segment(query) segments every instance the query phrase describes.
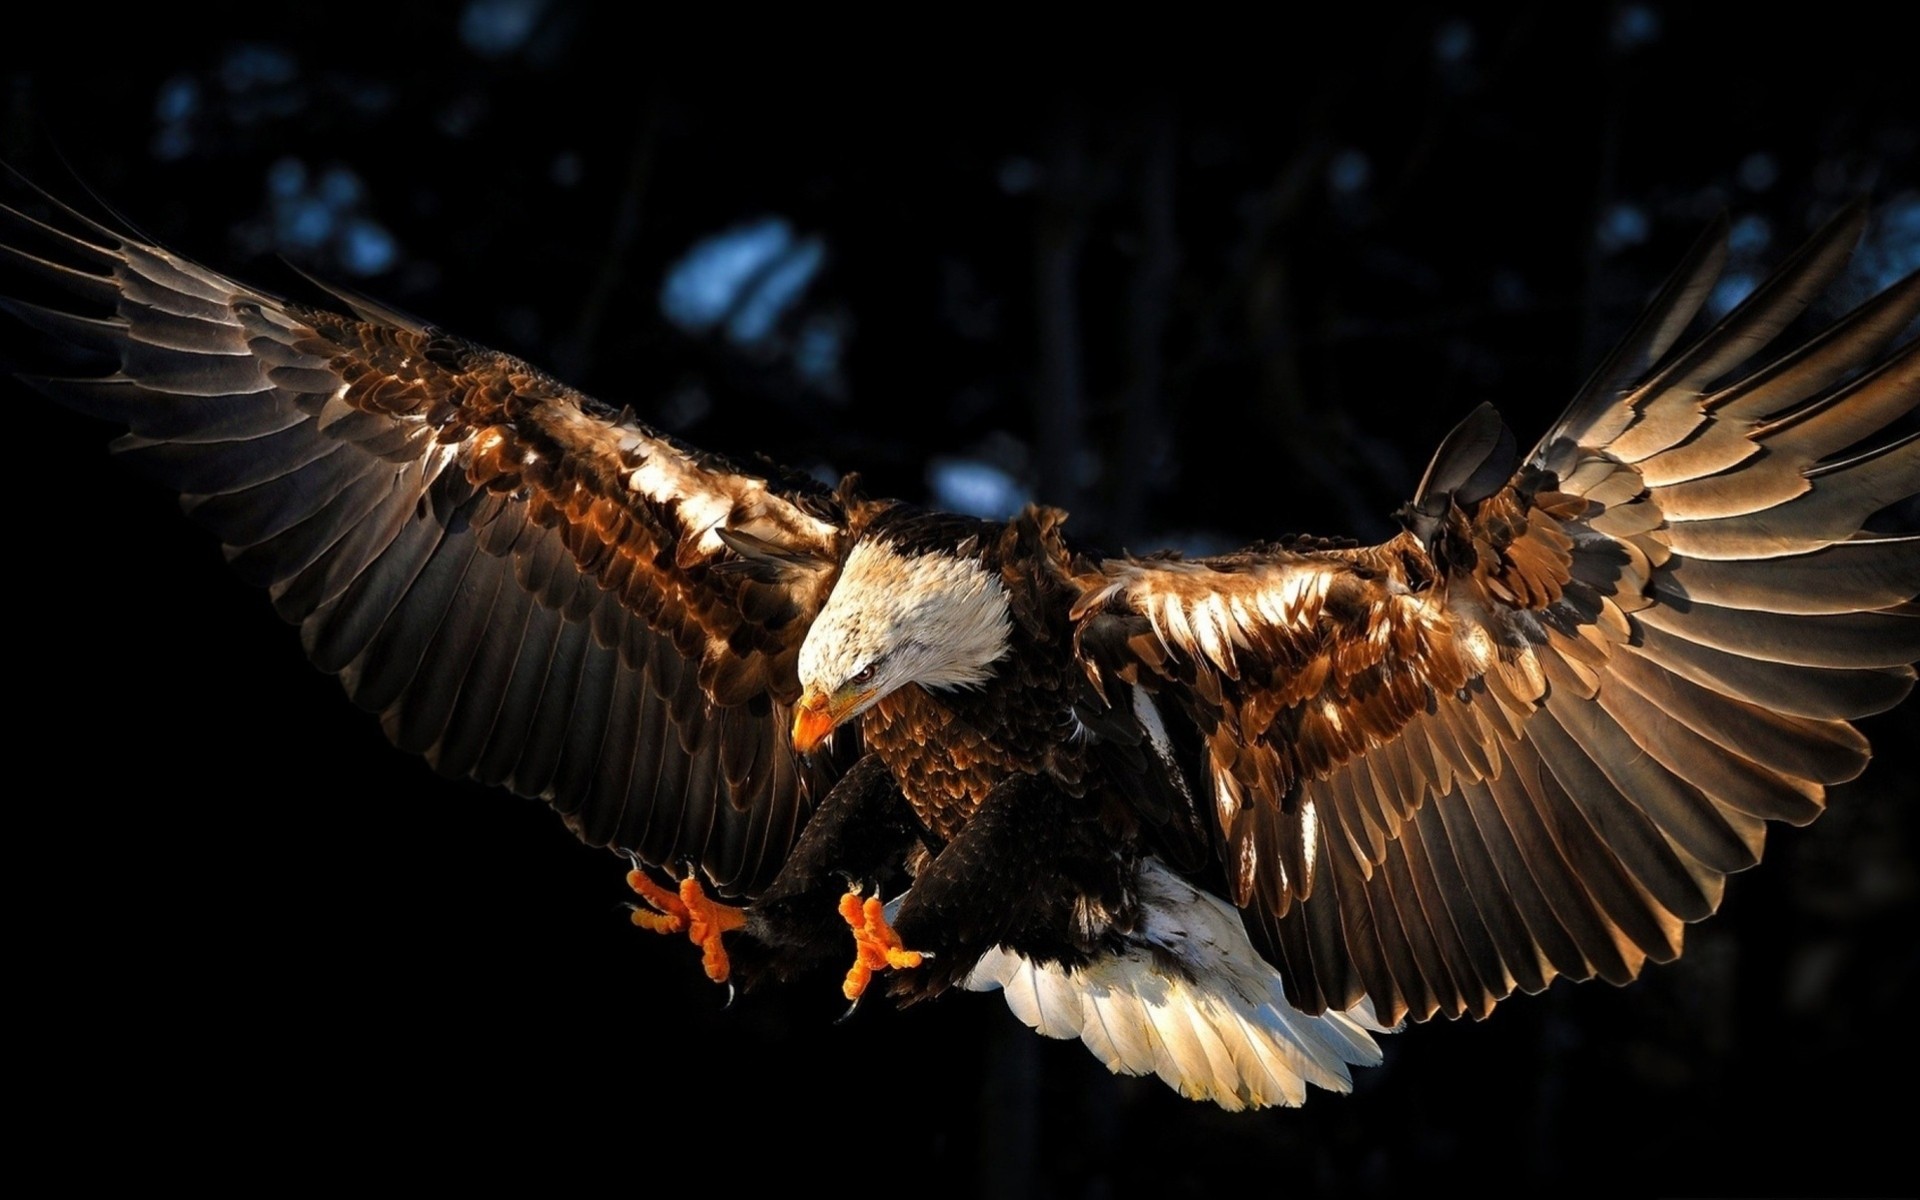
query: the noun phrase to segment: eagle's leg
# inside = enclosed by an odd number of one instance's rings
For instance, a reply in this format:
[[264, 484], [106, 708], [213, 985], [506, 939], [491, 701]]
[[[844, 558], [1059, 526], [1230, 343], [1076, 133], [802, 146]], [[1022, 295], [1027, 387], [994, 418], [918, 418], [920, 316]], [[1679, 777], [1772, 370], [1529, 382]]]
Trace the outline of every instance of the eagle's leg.
[[963, 980], [986, 952], [999, 945], [1033, 961], [1080, 967], [1131, 931], [1138, 920], [1138, 856], [1101, 815], [1042, 775], [1019, 775], [1002, 782], [987, 795], [961, 832], [919, 873], [891, 916], [899, 943], [923, 952], [926, 960], [919, 970], [897, 974], [890, 989], [906, 1001], [928, 998]]
[[878, 882], [898, 870], [918, 828], [891, 775], [877, 758], [870, 756], [855, 765], [824, 797], [774, 881], [748, 906], [740, 907], [713, 900], [690, 871], [675, 889], [658, 884], [636, 860], [626, 881], [645, 904], [632, 906], [632, 923], [663, 934], [685, 933], [702, 951], [704, 969], [711, 980], [749, 987], [766, 975], [787, 980], [814, 966], [840, 960], [846, 931], [835, 906], [850, 877]]
[[808, 822], [778, 875], [748, 908], [745, 928], [728, 941], [744, 987], [765, 976], [785, 981], [815, 969], [838, 968], [846, 949], [847, 929], [837, 906], [851, 879], [877, 891], [897, 884], [907, 854], [919, 836], [919, 825], [891, 774], [879, 758], [870, 754], [854, 765], [832, 788]]
[[635, 925], [660, 933], [670, 934], [685, 931], [690, 941], [701, 948], [705, 973], [715, 982], [725, 982], [731, 977], [731, 964], [721, 936], [746, 925], [746, 909], [721, 903], [708, 896], [698, 880], [690, 872], [681, 882], [676, 893], [656, 884], [637, 862], [627, 875], [627, 883], [649, 907], [632, 909], [631, 918]]

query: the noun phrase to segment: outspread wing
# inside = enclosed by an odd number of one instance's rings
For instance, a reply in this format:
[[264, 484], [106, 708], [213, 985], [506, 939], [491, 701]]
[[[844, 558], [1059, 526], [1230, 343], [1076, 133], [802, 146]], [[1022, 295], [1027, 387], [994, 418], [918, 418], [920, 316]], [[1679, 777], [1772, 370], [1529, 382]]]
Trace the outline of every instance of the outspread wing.
[[1920, 397], [1920, 349], [1906, 333], [1920, 308], [1920, 275], [1910, 276], [1788, 354], [1768, 347], [1842, 269], [1863, 221], [1858, 210], [1843, 215], [1708, 333], [1674, 350], [1724, 263], [1723, 231], [1705, 238], [1644, 319], [1524, 462], [1500, 419], [1484, 407], [1447, 438], [1405, 517], [1407, 532], [1379, 547], [1268, 546], [1213, 560], [1113, 560], [1085, 579], [1075, 617], [1087, 670], [1109, 694], [1118, 681], [1174, 700], [1200, 730], [1218, 845], [1230, 888], [1303, 1009], [1348, 1008], [1365, 994], [1384, 1019], [1484, 1013], [1513, 990], [1538, 991], [1559, 975], [1624, 981], [1680, 952], [1683, 927], [1717, 908], [1725, 876], [1759, 860], [1767, 819], [1806, 823], [1821, 811], [1826, 788], [1863, 770], [1868, 746], [1848, 720], [1890, 708], [1911, 690], [1920, 649], [1920, 536], [1866, 532], [1869, 517], [1920, 492], [1920, 455], [1910, 418]]
[[726, 890], [753, 891], [778, 868], [823, 777], [787, 747], [785, 709], [799, 694], [793, 659], [841, 559], [845, 511], [834, 493], [805, 481], [770, 482], [682, 445], [553, 381], [525, 364], [348, 296], [354, 317], [289, 303], [237, 283], [37, 195], [45, 221], [0, 204], [0, 258], [15, 280], [0, 306], [82, 359], [84, 375], [30, 380], [59, 401], [127, 426], [115, 449], [182, 497], [189, 513], [218, 536], [240, 574], [266, 588], [318, 667], [336, 674], [397, 745], [425, 755], [437, 769], [548, 800], [585, 841], [628, 849], [657, 864], [696, 860]]

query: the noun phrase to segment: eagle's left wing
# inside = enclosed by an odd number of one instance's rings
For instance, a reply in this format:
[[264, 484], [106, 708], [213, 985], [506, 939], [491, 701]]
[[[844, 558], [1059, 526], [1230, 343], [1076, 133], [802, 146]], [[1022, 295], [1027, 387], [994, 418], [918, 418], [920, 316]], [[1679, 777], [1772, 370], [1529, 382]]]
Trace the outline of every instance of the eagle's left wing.
[[1920, 491], [1920, 445], [1899, 424], [1920, 400], [1920, 349], [1911, 341], [1887, 353], [1920, 310], [1920, 276], [1910, 276], [1794, 351], [1755, 365], [1764, 348], [1840, 271], [1862, 222], [1857, 211], [1842, 216], [1714, 329], [1671, 353], [1725, 260], [1722, 237], [1707, 238], [1612, 359], [1517, 470], [1512, 435], [1487, 407], [1449, 435], [1406, 515], [1408, 531], [1380, 546], [1345, 549], [1299, 542], [1195, 561], [1117, 559], [1084, 578], [1075, 614], [1084, 666], [1106, 695], [1130, 686], [1172, 702], [1202, 737], [1204, 796], [1232, 897], [1287, 978], [1291, 1002], [1306, 1011], [1349, 1009], [1365, 995], [1383, 1020], [1485, 1012], [1513, 990], [1538, 991], [1558, 975], [1623, 981], [1679, 953], [1683, 927], [1717, 908], [1725, 876], [1759, 860], [1766, 819], [1805, 823], [1821, 812], [1825, 788], [1864, 769], [1868, 746], [1848, 720], [1890, 708], [1911, 690], [1920, 644], [1920, 538], [1863, 532], [1869, 516]]

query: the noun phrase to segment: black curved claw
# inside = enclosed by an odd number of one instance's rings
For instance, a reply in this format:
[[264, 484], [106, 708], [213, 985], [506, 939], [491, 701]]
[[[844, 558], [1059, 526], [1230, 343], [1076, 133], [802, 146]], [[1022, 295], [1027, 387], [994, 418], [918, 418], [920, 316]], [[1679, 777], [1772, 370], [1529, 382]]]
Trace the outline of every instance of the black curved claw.
[[852, 1019], [859, 1008], [861, 1001], [857, 998], [851, 1002], [851, 1003], [846, 1011], [833, 1021], [834, 1026], [841, 1025]]

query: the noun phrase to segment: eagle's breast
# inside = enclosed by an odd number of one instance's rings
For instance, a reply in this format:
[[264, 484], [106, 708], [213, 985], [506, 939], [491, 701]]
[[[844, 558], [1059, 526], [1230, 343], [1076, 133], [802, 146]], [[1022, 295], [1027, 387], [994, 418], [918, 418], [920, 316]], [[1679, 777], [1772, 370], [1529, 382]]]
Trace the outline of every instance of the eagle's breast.
[[[863, 716], [861, 731], [866, 746], [883, 758], [924, 826], [941, 842], [949, 841], [967, 822], [994, 787], [1016, 775], [1045, 775], [1067, 796], [1086, 796], [1097, 770], [1084, 740], [1076, 735], [1075, 708], [1087, 686], [1065, 624], [1071, 597], [1051, 594], [1038, 571], [1011, 545], [1003, 544], [989, 567], [1004, 581], [1008, 609], [1019, 616], [1004, 625], [1004, 648], [977, 686], [954, 688], [906, 686], [885, 696]], [[1018, 521], [1004, 535], [1005, 543], [1018, 543]]]
[[911, 685], [886, 696], [864, 716], [861, 731], [867, 747], [887, 764], [922, 824], [943, 843], [958, 833], [996, 785], [1017, 774], [1047, 774], [1069, 791], [1078, 793], [1085, 770], [1084, 757], [1070, 746], [1063, 752], [1063, 736], [1071, 730], [1069, 709], [1059, 687], [1031, 687], [1034, 662], [1026, 658], [1018, 668], [1003, 673], [979, 689], [933, 692]]

